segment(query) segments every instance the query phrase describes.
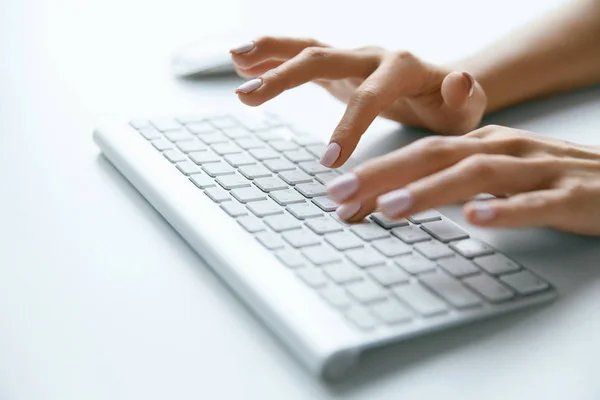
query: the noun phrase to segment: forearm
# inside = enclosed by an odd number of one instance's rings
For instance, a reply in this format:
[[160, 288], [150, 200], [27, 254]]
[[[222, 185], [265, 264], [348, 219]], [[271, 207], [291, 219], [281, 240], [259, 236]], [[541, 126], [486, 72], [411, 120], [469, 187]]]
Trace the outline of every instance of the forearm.
[[600, 81], [600, 0], [573, 0], [554, 12], [513, 33], [499, 42], [457, 64], [460, 69], [470, 72], [481, 84], [488, 97], [487, 114], [511, 105], [542, 96], [586, 86]]

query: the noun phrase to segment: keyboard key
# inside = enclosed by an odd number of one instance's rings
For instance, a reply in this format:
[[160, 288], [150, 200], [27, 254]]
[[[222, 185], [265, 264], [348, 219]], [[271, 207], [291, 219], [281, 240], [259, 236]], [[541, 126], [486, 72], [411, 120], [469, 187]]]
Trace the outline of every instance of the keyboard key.
[[327, 301], [332, 307], [342, 310], [348, 309], [351, 305], [352, 301], [347, 294], [346, 291], [339, 287], [333, 286], [329, 286], [318, 291], [323, 299]]
[[322, 197], [316, 197], [312, 199], [312, 202], [318, 206], [318, 207], [324, 211], [328, 212], [335, 211], [339, 206], [337, 203], [331, 200], [325, 196], [320, 196]]
[[274, 140], [269, 142], [269, 145], [274, 149], [279, 152], [297, 149], [299, 146], [295, 143], [291, 141], [285, 140]]
[[160, 139], [155, 139], [150, 142], [158, 151], [164, 151], [173, 148], [173, 144], [171, 142], [164, 138], [158, 138]]
[[311, 175], [321, 174], [322, 173], [326, 173], [330, 171], [330, 168], [324, 166], [319, 163], [320, 162], [314, 161], [309, 161], [305, 162], [302, 162], [298, 163], [299, 168], [301, 169], [305, 172]]
[[389, 238], [380, 239], [376, 240], [371, 243], [373, 247], [387, 257], [395, 257], [404, 254], [408, 254], [412, 252], [412, 248], [400, 240], [394, 237], [387, 237]]
[[316, 233], [321, 235], [334, 232], [343, 231], [342, 226], [334, 220], [330, 218], [326, 217], [320, 217], [318, 218], [314, 218], [308, 219], [305, 223], [308, 227]]
[[477, 239], [466, 239], [458, 242], [454, 242], [450, 244], [450, 247], [465, 257], [470, 258], [483, 256], [493, 254], [494, 252], [493, 248]]
[[322, 196], [326, 194], [326, 187], [321, 184], [317, 182], [311, 182], [309, 183], [305, 183], [297, 184], [295, 187], [301, 194], [308, 198], [316, 197], [318, 196]]
[[[304, 197], [299, 194], [299, 193], [294, 191], [297, 195], [301, 197], [303, 201], [302, 203], [292, 204], [287, 207], [287, 210], [295, 217], [299, 219], [313, 218], [318, 217], [323, 215], [322, 211], [312, 204], [304, 202]], [[275, 192], [272, 194], [280, 193], [283, 191]]]
[[195, 174], [190, 177], [190, 179], [198, 188], [203, 189], [216, 186], [216, 184], [213, 180], [213, 179], [204, 174]]
[[384, 215], [380, 212], [376, 212], [372, 214], [370, 218], [383, 228], [389, 229], [401, 226], [407, 226], [409, 222], [405, 219], [391, 220]]
[[225, 115], [225, 116], [214, 117], [209, 120], [212, 125], [216, 127], [221, 129], [225, 129], [234, 127], [238, 126], [238, 125], [237, 121], [230, 116]]
[[207, 150], [208, 146], [201, 142], [197, 140], [184, 140], [186, 141], [181, 141], [176, 143], [176, 145], [182, 152], [187, 153]]
[[362, 308], [352, 308], [344, 314], [345, 316], [352, 324], [360, 329], [365, 331], [374, 329], [377, 325], [376, 319], [366, 310]]
[[304, 248], [302, 251], [303, 255], [308, 259], [315, 265], [322, 265], [336, 262], [341, 261], [341, 257], [339, 253], [327, 247], [320, 245]]
[[356, 234], [364, 240], [369, 241], [389, 237], [389, 232], [383, 228], [367, 220], [362, 223], [352, 224], [350, 230]]
[[220, 187], [212, 187], [204, 190], [205, 194], [215, 202], [220, 203], [225, 201], [229, 201], [232, 199], [231, 198], [228, 192]]
[[285, 190], [279, 190], [269, 193], [269, 196], [279, 204], [285, 206], [289, 204], [298, 203], [304, 203], [304, 197], [294, 190], [287, 189]]
[[229, 165], [225, 163], [218, 161], [220, 162], [208, 163], [203, 164], [201, 168], [209, 175], [213, 177], [230, 174], [234, 174], [235, 170]]
[[369, 280], [362, 280], [356, 282], [350, 283], [345, 286], [346, 291], [354, 298], [358, 301], [364, 304], [367, 304], [386, 300], [387, 297], [384, 289], [378, 285]]
[[340, 176], [338, 172], [333, 172], [331, 169], [330, 172], [319, 174], [315, 176], [315, 179], [322, 184], [325, 185], [336, 178]]
[[295, 230], [283, 233], [282, 235], [283, 239], [287, 241], [291, 245], [296, 248], [300, 248], [320, 244], [320, 240], [315, 234], [310, 231], [306, 229], [302, 229], [298, 230]]
[[300, 228], [302, 225], [298, 220], [291, 216], [287, 214], [281, 214], [267, 217], [262, 221], [267, 225], [276, 232], [281, 232]]
[[262, 232], [255, 235], [256, 239], [268, 249], [271, 250], [279, 249], [284, 247], [284, 243], [282, 239], [276, 234], [269, 232]]
[[474, 263], [489, 273], [494, 275], [498, 275], [516, 271], [520, 269], [520, 266], [513, 261], [509, 259], [505, 256], [500, 254], [487, 255], [489, 256], [479, 257], [474, 259]]
[[172, 150], [166, 150], [163, 154], [170, 162], [174, 163], [183, 161], [187, 160], [186, 156], [178, 150], [174, 149], [170, 149]]
[[441, 220], [441, 214], [438, 212], [434, 210], [426, 210], [428, 211], [421, 212], [413, 215], [407, 218], [411, 221], [416, 224]]
[[481, 304], [481, 302], [478, 297], [465, 287], [457, 280], [442, 272], [427, 274], [423, 275], [419, 278], [421, 282], [431, 290], [457, 308], [465, 308], [477, 306]]
[[221, 158], [216, 154], [209, 150], [204, 151], [192, 152], [188, 154], [188, 155], [193, 162], [200, 165], [215, 162], [219, 162]]
[[178, 130], [174, 130], [168, 131], [164, 133], [165, 137], [172, 142], [186, 141], [189, 140], [194, 139], [192, 135], [186, 131], [182, 129]]
[[314, 156], [313, 156], [305, 150], [303, 149], [299, 149], [297, 150], [285, 151], [281, 153], [287, 158], [287, 159], [294, 163], [298, 163], [306, 161], [310, 161], [314, 160]]
[[246, 208], [242, 205], [236, 202], [231, 201], [227, 201], [220, 205], [221, 208], [228, 214], [232, 217], [235, 218], [242, 216], [248, 215], [248, 212]]
[[299, 145], [302, 146], [319, 145], [317, 144], [323, 145], [323, 142], [311, 136], [295, 136], [290, 139]]
[[407, 272], [414, 275], [435, 270], [437, 265], [432, 261], [428, 259], [417, 253], [412, 253], [394, 258], [394, 262], [403, 269]]
[[176, 166], [184, 175], [188, 176], [192, 174], [198, 173], [202, 172], [200, 170], [195, 164], [191, 162], [186, 160], [187, 161], [177, 162]]
[[441, 221], [436, 221], [422, 224], [420, 228], [433, 236], [437, 239], [443, 242], [447, 242], [456, 240], [465, 239], [470, 236], [459, 227], [453, 223], [447, 220], [439, 220]]
[[139, 133], [147, 140], [157, 139], [162, 137], [161, 133], [159, 131], [152, 127], [144, 127], [146, 128], [139, 129]]
[[139, 130], [148, 128], [152, 128], [152, 126], [150, 123], [150, 121], [143, 119], [136, 119], [131, 121], [130, 120], [130, 125], [134, 128]]
[[246, 203], [254, 201], [266, 200], [267, 198], [265, 193], [256, 188], [251, 186], [252, 187], [236, 189], [231, 190], [231, 195], [237, 200], [242, 203]]
[[408, 307], [394, 299], [389, 299], [384, 302], [373, 304], [371, 308], [372, 313], [381, 320], [388, 324], [394, 324], [406, 322], [411, 321], [413, 313]]
[[333, 281], [338, 284], [345, 284], [349, 282], [357, 281], [362, 279], [362, 275], [360, 271], [354, 266], [346, 263], [336, 263], [323, 266], [323, 272]]
[[224, 159], [227, 163], [234, 167], [238, 167], [240, 166], [256, 164], [257, 163], [255, 159], [246, 154], [232, 154], [224, 156]]
[[435, 260], [446, 257], [454, 256], [455, 253], [448, 247], [444, 244], [437, 241], [426, 241], [428, 242], [419, 243], [414, 245], [415, 249], [428, 258], [432, 260]]
[[260, 161], [271, 159], [278, 159], [282, 156], [281, 155], [273, 150], [268, 148], [260, 148], [256, 149], [253, 149], [249, 150], [249, 154], [256, 159]]
[[183, 124], [189, 124], [197, 122], [201, 122], [205, 120], [206, 118], [207, 117], [201, 115], [197, 115], [189, 114], [191, 115], [186, 115], [180, 116], [176, 118], [177, 121]]
[[266, 147], [265, 143], [262, 142], [254, 138], [244, 138], [240, 139], [236, 139], [235, 142], [242, 148], [246, 150], [262, 148]]
[[220, 155], [225, 155], [241, 153], [242, 149], [234, 143], [230, 142], [228, 143], [218, 143], [214, 144], [211, 146], [214, 152]]
[[549, 288], [549, 284], [545, 282], [536, 276], [527, 271], [519, 272], [502, 276], [500, 279], [522, 295], [528, 295], [536, 293], [545, 290]]
[[291, 185], [296, 185], [296, 184], [312, 182], [311, 176], [302, 171], [298, 170], [293, 170], [291, 171], [287, 171], [279, 173], [279, 177], [281, 178], [286, 182]]
[[276, 257], [285, 265], [290, 268], [298, 268], [307, 265], [307, 261], [299, 252], [294, 250], [287, 249], [285, 250], [280, 250], [275, 253]]
[[270, 129], [264, 129], [266, 130], [262, 130], [255, 132], [256, 136], [263, 141], [267, 142], [274, 141], [278, 141], [285, 137], [285, 131], [283, 133], [276, 131], [278, 130]]
[[218, 133], [211, 133], [200, 135], [198, 137], [201, 141], [208, 145], [211, 145], [219, 143], [225, 143], [229, 141], [229, 139], [221, 133], [217, 132]]
[[284, 213], [282, 209], [278, 204], [268, 198], [267, 200], [263, 200], [259, 201], [251, 202], [247, 204], [248, 209], [254, 214], [259, 217], [263, 217], [266, 216], [279, 214]]
[[452, 257], [445, 258], [437, 260], [437, 264], [441, 266], [445, 271], [456, 277], [460, 278], [465, 276], [475, 274], [481, 271], [470, 261], [459, 256], [454, 256]]
[[354, 263], [360, 267], [363, 268], [371, 267], [384, 264], [386, 260], [379, 253], [372, 249], [368, 248], [360, 248], [362, 249], [351, 250], [346, 252], [346, 256]]
[[178, 130], [182, 128], [182, 127], [179, 123], [174, 120], [170, 119], [156, 119], [151, 121], [152, 125], [158, 130], [162, 132], [168, 131], [171, 130]]
[[419, 284], [408, 284], [406, 285], [400, 285], [392, 287], [393, 293], [401, 300], [423, 316], [427, 317], [443, 313], [447, 311], [447, 305], [440, 299], [431, 293]]
[[355, 248], [363, 247], [365, 245], [363, 243], [357, 236], [350, 232], [338, 232], [336, 233], [332, 233], [325, 236], [325, 240], [335, 248], [338, 250], [342, 251]]
[[392, 229], [391, 233], [403, 241], [408, 244], [413, 244], [419, 242], [431, 240], [431, 237], [427, 233], [420, 229], [414, 226], [405, 226], [403, 227], [398, 227]]
[[264, 161], [263, 164], [271, 171], [276, 173], [279, 172], [286, 171], [295, 170], [295, 165], [287, 160], [282, 158], [280, 159], [272, 159]]
[[370, 268], [367, 270], [370, 276], [378, 283], [383, 286], [390, 286], [402, 283], [408, 282], [410, 278], [405, 272], [396, 266], [392, 265], [386, 265], [382, 266], [378, 266]]
[[320, 159], [326, 149], [325, 145], [321, 143], [317, 144], [305, 146], [305, 149], [311, 154], [316, 157]]
[[259, 165], [247, 165], [239, 167], [238, 171], [248, 178], [252, 179], [271, 176], [271, 172], [262, 165], [258, 164]]
[[215, 181], [220, 184], [223, 188], [229, 190], [238, 188], [249, 187], [251, 182], [241, 175], [236, 173], [236, 174], [227, 175], [219, 176]]
[[509, 300], [514, 297], [514, 292], [507, 287], [488, 275], [484, 274], [474, 275], [463, 280], [463, 283], [478, 293], [483, 297], [491, 302], [497, 303]]
[[192, 122], [194, 123], [190, 123], [186, 124], [186, 128], [191, 132], [194, 134], [201, 134], [214, 133], [218, 131], [212, 126], [212, 125], [207, 122]]
[[224, 135], [231, 139], [237, 139], [242, 138], [251, 137], [252, 133], [245, 128], [241, 126], [235, 126], [237, 127], [232, 127], [224, 129], [221, 129]]
[[278, 177], [274, 177], [258, 178], [254, 180], [254, 184], [264, 192], [269, 192], [278, 190], [287, 189], [288, 185], [282, 180]]
[[249, 232], [254, 233], [264, 231], [267, 229], [261, 220], [253, 216], [246, 216], [241, 218], [236, 221]]

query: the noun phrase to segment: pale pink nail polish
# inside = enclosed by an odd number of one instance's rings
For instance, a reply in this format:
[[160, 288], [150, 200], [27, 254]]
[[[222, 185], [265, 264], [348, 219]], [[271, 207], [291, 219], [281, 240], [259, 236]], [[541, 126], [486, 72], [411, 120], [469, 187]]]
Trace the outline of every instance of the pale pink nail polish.
[[323, 166], [327, 167], [331, 167], [335, 162], [339, 156], [341, 151], [341, 147], [336, 143], [330, 143], [321, 157], [320, 162]]
[[256, 78], [246, 82], [239, 86], [236, 90], [236, 92], [244, 93], [245, 94], [250, 93], [262, 86], [262, 79], [258, 78]]
[[405, 189], [399, 189], [385, 194], [378, 197], [377, 202], [378, 206], [385, 216], [389, 218], [392, 218], [407, 211], [412, 206], [413, 200], [411, 193]]
[[254, 42], [251, 42], [244, 44], [234, 48], [230, 50], [231, 53], [238, 54], [242, 54], [247, 53], [254, 49], [255, 48], [255, 44]]
[[336, 212], [340, 219], [344, 220], [344, 221], [348, 220], [354, 216], [359, 211], [361, 207], [361, 203], [359, 202], [352, 202], [354, 203], [350, 203], [342, 205], [336, 209]]
[[469, 86], [468, 96], [469, 98], [473, 95], [475, 87], [475, 81], [473, 77], [473, 76], [466, 72], [463, 72], [462, 75], [466, 78], [467, 78]]
[[355, 173], [350, 173], [341, 176], [333, 180], [327, 185], [327, 189], [328, 197], [334, 201], [340, 203], [344, 200], [352, 195], [358, 188], [358, 178]]
[[473, 211], [475, 216], [475, 219], [479, 221], [488, 221], [494, 218], [495, 214], [495, 211], [490, 205], [487, 201], [476, 201], [471, 204], [470, 207]]

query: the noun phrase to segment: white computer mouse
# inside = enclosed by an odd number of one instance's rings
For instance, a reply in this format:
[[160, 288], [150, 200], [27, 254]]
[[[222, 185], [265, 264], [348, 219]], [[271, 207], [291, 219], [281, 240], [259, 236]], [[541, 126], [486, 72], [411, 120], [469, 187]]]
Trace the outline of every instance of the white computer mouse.
[[173, 73], [177, 76], [183, 77], [198, 76], [196, 77], [231, 74], [235, 74], [235, 70], [231, 58], [229, 50], [238, 46], [243, 43], [248, 41], [248, 38], [238, 34], [236, 35], [208, 37], [182, 47], [173, 54], [172, 59], [172, 67]]

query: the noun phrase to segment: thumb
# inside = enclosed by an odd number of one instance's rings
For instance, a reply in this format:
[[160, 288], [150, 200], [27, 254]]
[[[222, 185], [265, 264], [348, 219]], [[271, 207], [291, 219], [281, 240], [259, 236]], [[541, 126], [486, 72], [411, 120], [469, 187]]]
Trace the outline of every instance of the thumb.
[[455, 110], [459, 110], [473, 103], [478, 103], [481, 95], [485, 96], [481, 87], [469, 73], [465, 72], [460, 73], [455, 71], [447, 75], [444, 79], [441, 86], [441, 93], [445, 104], [450, 108]]

